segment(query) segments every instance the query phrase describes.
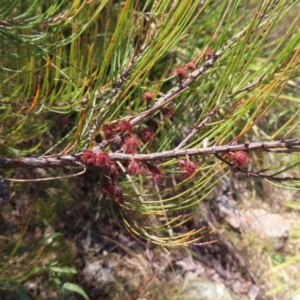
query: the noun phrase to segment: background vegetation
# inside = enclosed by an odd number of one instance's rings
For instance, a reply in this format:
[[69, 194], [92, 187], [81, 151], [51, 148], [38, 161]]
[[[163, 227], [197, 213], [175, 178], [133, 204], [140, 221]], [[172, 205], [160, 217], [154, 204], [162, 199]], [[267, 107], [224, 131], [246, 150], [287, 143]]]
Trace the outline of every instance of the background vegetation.
[[[9, 190], [6, 179], [1, 181], [0, 201], [10, 203], [1, 209], [0, 257], [0, 291], [5, 299], [70, 299], [77, 297], [96, 299], [136, 299], [140, 297], [170, 299], [181, 293], [169, 276], [143, 271], [150, 267], [140, 253], [153, 253], [153, 262], [166, 261], [165, 274], [174, 274], [175, 253], [171, 251], [170, 261], [160, 254], [171, 247], [192, 245], [189, 249], [195, 257], [203, 255], [201, 247], [218, 257], [222, 256], [243, 270], [243, 261], [249, 265], [248, 271], [242, 274], [261, 287], [263, 295], [277, 299], [287, 299], [297, 293], [297, 267], [299, 263], [299, 205], [297, 201], [299, 186], [299, 95], [300, 11], [298, 1], [132, 1], [63, 1], [6, 1], [0, 8], [1, 66], [0, 96], [1, 118], [0, 137], [1, 169], [5, 178], [14, 180]], [[240, 208], [263, 207], [292, 219], [290, 239], [284, 250], [278, 251], [254, 235], [243, 235], [219, 224], [224, 224], [216, 209], [216, 200], [226, 193], [232, 195]], [[112, 285], [102, 285], [106, 280], [88, 276], [92, 260], [104, 266], [117, 259], [112, 253], [132, 258], [130, 265], [138, 257], [144, 283], [135, 284], [116, 279]], [[96, 164], [92, 154], [107, 152], [111, 159], [106, 170], [103, 163]], [[141, 153], [149, 156], [138, 159], [143, 168], [130, 172], [130, 160]], [[26, 161], [24, 157], [38, 157], [45, 166]], [[195, 246], [200, 242], [216, 240], [216, 245]], [[165, 282], [169, 282], [169, 292], [165, 295], [161, 293]], [[253, 149], [248, 147], [254, 142], [266, 142]], [[206, 154], [191, 150], [210, 147]], [[210, 232], [218, 228], [223, 232], [215, 235]], [[131, 136], [137, 144], [125, 142]], [[272, 149], [267, 142], [279, 142]], [[241, 148], [227, 150], [237, 143]], [[174, 151], [174, 155], [168, 157], [165, 151]], [[57, 159], [54, 166], [49, 163], [51, 159]], [[118, 167], [118, 176], [111, 171]], [[151, 160], [150, 155], [157, 155], [157, 159]], [[79, 172], [81, 176], [68, 178]]]

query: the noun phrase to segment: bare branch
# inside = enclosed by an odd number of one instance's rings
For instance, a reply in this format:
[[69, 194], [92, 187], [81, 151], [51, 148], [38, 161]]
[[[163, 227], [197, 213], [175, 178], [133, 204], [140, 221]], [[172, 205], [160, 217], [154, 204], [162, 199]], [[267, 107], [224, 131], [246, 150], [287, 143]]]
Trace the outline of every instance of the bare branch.
[[282, 177], [277, 177], [276, 174], [271, 174], [269, 175], [261, 173], [268, 171], [268, 169], [264, 170], [257, 171], [255, 172], [249, 171], [240, 167], [235, 166], [233, 163], [229, 162], [218, 154], [216, 152], [215, 156], [223, 162], [229, 166], [236, 169], [236, 170], [245, 174], [248, 176], [254, 177], [258, 177], [263, 179], [267, 179], [271, 181], [281, 182], [286, 181], [300, 180], [300, 178], [298, 177], [292, 177], [288, 176]]
[[[129, 161], [133, 160], [146, 161], [162, 161], [168, 159], [186, 156], [207, 155], [240, 151], [247, 151], [247, 152], [255, 150], [266, 151], [280, 150], [287, 153], [299, 152], [299, 149], [294, 147], [300, 145], [300, 139], [290, 139], [288, 140], [283, 140], [268, 142], [258, 142], [230, 145], [197, 148], [193, 149], [164, 151], [159, 153], [141, 154], [111, 153], [108, 153], [109, 157], [112, 161]], [[83, 152], [80, 152], [75, 154], [52, 157], [24, 158], [18, 158], [14, 159], [8, 158], [0, 158], [0, 168], [51, 168], [69, 166], [78, 166], [80, 163], [80, 158]], [[96, 153], [100, 151], [99, 147], [95, 147], [92, 151]], [[228, 164], [228, 161], [223, 161]]]

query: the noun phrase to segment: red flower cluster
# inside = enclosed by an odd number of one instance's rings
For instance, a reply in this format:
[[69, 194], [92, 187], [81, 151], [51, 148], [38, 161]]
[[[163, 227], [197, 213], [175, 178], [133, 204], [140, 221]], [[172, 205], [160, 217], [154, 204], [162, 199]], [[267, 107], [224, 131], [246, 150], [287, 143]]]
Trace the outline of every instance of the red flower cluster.
[[161, 178], [164, 173], [162, 169], [154, 165], [148, 164], [150, 163], [145, 162], [147, 167], [147, 169], [148, 169], [146, 174], [151, 175], [154, 181], [154, 182], [158, 183], [159, 182]]
[[149, 126], [147, 127], [140, 132], [140, 137], [142, 140], [142, 141], [146, 143], [146, 142], [151, 141], [154, 139], [155, 135], [155, 131], [156, 131], [154, 127]]
[[102, 184], [101, 189], [102, 194], [106, 197], [109, 197], [113, 195], [114, 186], [111, 181], [106, 181], [106, 182]]
[[100, 152], [96, 153], [91, 150], [85, 150], [81, 156], [81, 160], [84, 164], [93, 166], [101, 168], [101, 170], [104, 174], [101, 188], [102, 194], [106, 197], [113, 199], [119, 203], [122, 201], [122, 191], [120, 187], [117, 182], [117, 177], [119, 174], [119, 168], [111, 162], [109, 155], [105, 152]]
[[147, 106], [148, 106], [150, 102], [154, 99], [154, 94], [150, 92], [145, 92], [143, 95], [142, 99], [147, 102]]
[[100, 152], [96, 154], [96, 156], [94, 164], [95, 166], [108, 169], [109, 167], [110, 169], [110, 158], [106, 152]]
[[93, 165], [95, 161], [95, 157], [96, 155], [93, 151], [89, 150], [85, 150], [81, 156], [81, 160], [84, 164], [89, 165]]
[[214, 51], [210, 48], [208, 48], [205, 54], [205, 58], [208, 59], [212, 58], [214, 55]]
[[136, 153], [137, 149], [140, 145], [138, 141], [135, 137], [131, 136], [127, 136], [129, 137], [126, 137], [122, 146], [123, 150], [124, 148], [125, 153], [127, 153], [131, 154]]
[[119, 169], [116, 165], [113, 165], [110, 167], [109, 174], [112, 178], [113, 177], [117, 177], [119, 174]]
[[195, 63], [191, 61], [192, 62], [189, 62], [185, 65], [188, 70], [191, 71], [195, 70], [196, 68], [196, 64]]
[[101, 191], [104, 197], [111, 198], [113, 198], [117, 203], [121, 203], [123, 199], [123, 195], [122, 190], [118, 184], [114, 181], [106, 181], [102, 184], [101, 189]]
[[178, 163], [180, 169], [183, 174], [185, 174], [190, 180], [193, 177], [196, 171], [199, 167], [197, 164], [189, 160], [179, 160]]
[[187, 74], [187, 70], [186, 70], [185, 66], [179, 66], [175, 69], [174, 74], [178, 77], [179, 81], [181, 81], [186, 78]]
[[154, 165], [152, 165], [146, 162], [144, 162], [144, 166], [143, 164], [142, 166], [140, 162], [136, 160], [132, 160], [130, 164], [127, 169], [127, 172], [130, 174], [136, 174], [147, 175], [151, 175], [154, 181], [157, 183], [159, 182], [161, 178], [164, 173], [162, 169]]
[[180, 82], [186, 78], [189, 72], [194, 71], [196, 69], [196, 65], [192, 60], [184, 65], [178, 66], [174, 71], [174, 73], [178, 78]]
[[105, 169], [109, 169], [111, 161], [110, 158], [106, 152], [102, 152], [96, 153], [91, 150], [85, 150], [81, 156], [81, 160], [84, 164], [89, 165], [93, 165], [97, 167], [100, 167]]
[[122, 132], [131, 133], [132, 131], [132, 125], [129, 121], [123, 120], [119, 122], [118, 125], [118, 129]]
[[234, 163], [236, 167], [243, 168], [243, 167], [251, 162], [251, 160], [250, 158], [245, 151], [235, 151], [232, 156]]
[[114, 131], [114, 125], [110, 124], [106, 124], [108, 125], [103, 126], [102, 131], [104, 135], [105, 138], [108, 139], [112, 138], [115, 132]]
[[137, 160], [132, 160], [130, 164], [127, 169], [127, 172], [130, 174], [145, 174], [145, 170]]
[[161, 109], [161, 111], [164, 117], [169, 118], [173, 123], [174, 119], [174, 112], [172, 107], [165, 107]]

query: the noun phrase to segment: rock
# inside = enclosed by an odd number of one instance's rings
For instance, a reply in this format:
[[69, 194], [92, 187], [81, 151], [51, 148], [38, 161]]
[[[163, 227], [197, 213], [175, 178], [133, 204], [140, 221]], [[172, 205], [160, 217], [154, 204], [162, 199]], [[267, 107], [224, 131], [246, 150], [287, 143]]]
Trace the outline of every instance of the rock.
[[257, 285], [253, 284], [252, 284], [248, 293], [249, 299], [250, 300], [256, 300], [259, 294], [260, 289]]
[[202, 264], [197, 261], [193, 260], [192, 256], [190, 255], [185, 258], [176, 262], [176, 265], [181, 266], [183, 271], [193, 272], [194, 273], [198, 276], [204, 274], [205, 269]]
[[243, 226], [244, 224], [244, 230], [253, 230], [257, 233], [260, 238], [265, 238], [269, 237], [273, 239], [275, 243], [274, 246], [275, 250], [279, 250], [283, 248], [285, 243], [288, 238], [290, 229], [290, 222], [281, 216], [277, 214], [273, 214], [269, 213], [262, 209], [249, 209], [244, 212], [244, 216], [245, 220]]
[[239, 230], [244, 233], [255, 233], [259, 238], [263, 239], [270, 238], [274, 240], [274, 246], [275, 250], [279, 250], [283, 248], [286, 241], [289, 235], [290, 227], [290, 222], [279, 214], [275, 214], [269, 213], [263, 209], [253, 209], [239, 210], [231, 203], [222, 201], [218, 201], [218, 206], [221, 216], [233, 227]]
[[183, 288], [180, 290], [178, 299], [193, 300], [213, 300], [211, 299], [218, 300], [234, 300], [230, 294], [222, 283], [215, 283], [202, 279], [192, 272], [187, 272], [184, 279]]
[[91, 261], [86, 260], [86, 264], [83, 273], [86, 281], [94, 283], [101, 287], [118, 282], [120, 285], [125, 284], [131, 289], [136, 289], [141, 286], [146, 279], [151, 273], [151, 264], [140, 254], [129, 256], [123, 256], [117, 253], [112, 252], [105, 255], [99, 255], [99, 257], [93, 257], [93, 260]]

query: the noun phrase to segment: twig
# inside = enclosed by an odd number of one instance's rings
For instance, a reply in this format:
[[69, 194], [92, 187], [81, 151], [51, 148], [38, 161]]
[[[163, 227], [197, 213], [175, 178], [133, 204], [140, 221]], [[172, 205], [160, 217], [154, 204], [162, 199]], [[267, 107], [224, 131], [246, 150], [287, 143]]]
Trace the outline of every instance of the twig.
[[208, 69], [212, 68], [217, 60], [221, 55], [228, 47], [224, 47], [224, 49], [217, 52], [218, 54], [213, 55], [213, 57], [209, 59], [199, 68], [192, 72], [188, 78], [181, 82], [176, 86], [174, 87], [167, 93], [163, 96], [158, 99], [151, 108], [143, 112], [132, 118], [131, 123], [132, 125], [136, 125], [144, 121], [148, 116], [153, 114], [153, 112], [159, 109], [164, 105], [169, 102], [169, 99], [180, 94], [187, 89], [190, 85], [192, 83], [200, 76], [205, 74], [205, 73]]
[[[230, 145], [217, 146], [178, 150], [173, 150], [147, 154], [137, 154], [113, 153], [108, 153], [109, 158], [113, 161], [130, 161], [134, 159], [141, 161], [158, 161], [187, 156], [206, 155], [233, 152], [240, 151], [250, 151], [257, 150], [264, 151], [281, 150], [287, 153], [297, 152], [300, 150], [294, 146], [300, 146], [300, 139], [291, 139], [287, 140], [283, 140], [268, 142], [258, 142]], [[0, 168], [11, 168], [15, 169], [20, 168], [51, 168], [69, 166], [76, 166], [80, 162], [80, 158], [83, 152], [79, 152], [72, 155], [68, 155], [32, 158], [27, 157], [21, 158], [0, 158]], [[251, 176], [261, 176], [260, 174], [248, 172], [249, 171], [237, 169]], [[232, 164], [225, 160], [220, 156], [217, 157], [232, 167]], [[97, 146], [92, 150], [96, 153], [102, 150]]]
[[[144, 121], [155, 112], [168, 103], [176, 96], [187, 90], [192, 83], [202, 75], [204, 75], [207, 71], [213, 67], [218, 59], [222, 56], [224, 52], [231, 48], [236, 42], [238, 39], [242, 38], [248, 28], [244, 28], [241, 32], [237, 34], [231, 39], [226, 42], [219, 50], [215, 52], [213, 56], [205, 62], [202, 66], [198, 68], [189, 75], [189, 77], [182, 81], [176, 86], [171, 89], [168, 93], [158, 99], [151, 108], [146, 110], [143, 112], [124, 118], [124, 120], [130, 121], [133, 126], [141, 123]], [[110, 105], [111, 105], [123, 88], [124, 84], [129, 78], [132, 70], [139, 59], [143, 53], [147, 48], [146, 46], [143, 46], [139, 53], [134, 55], [125, 71], [123, 71], [118, 81], [114, 82], [114, 86], [112, 91], [105, 101], [103, 105], [99, 111], [99, 116], [94, 123], [91, 128], [85, 144], [85, 149], [87, 148], [91, 140], [93, 135], [99, 128], [106, 116], [105, 109]], [[209, 114], [201, 124], [204, 124], [212, 115], [216, 113], [217, 108]], [[196, 129], [196, 132], [192, 134], [194, 135], [197, 133], [199, 129]], [[93, 116], [89, 113], [89, 117]], [[92, 112], [94, 108], [93, 106]]]
[[30, 179], [13, 179], [5, 177], [0, 177], [3, 179], [7, 181], [14, 182], [37, 182], [46, 181], [62, 179], [76, 177], [81, 175], [85, 173], [87, 169], [86, 165], [85, 167], [84, 165], [84, 169], [81, 171], [77, 173], [73, 174], [65, 175], [61, 176], [49, 177], [44, 178]]
[[102, 106], [99, 111], [99, 116], [94, 123], [91, 128], [89, 132], [89, 135], [86, 142], [85, 147], [86, 149], [94, 133], [99, 127], [105, 118], [105, 110], [113, 101], [116, 97], [121, 91], [125, 83], [129, 78], [131, 74], [131, 72], [135, 65], [138, 61], [145, 50], [147, 48], [145, 47], [137, 54], [132, 58], [127, 68], [121, 73], [120, 77], [117, 81], [113, 83], [113, 89], [110, 94], [107, 98]]
[[241, 172], [247, 175], [247, 176], [263, 178], [263, 179], [267, 179], [271, 181], [281, 182], [286, 181], [300, 180], [300, 177], [292, 177], [288, 176], [284, 177], [276, 177], [276, 174], [267, 175], [265, 174], [261, 174], [261, 173], [266, 171], [269, 169], [263, 170], [261, 170], [256, 172], [252, 172], [242, 168], [235, 166], [233, 163], [229, 162], [218, 154], [217, 152], [215, 155], [215, 156], [223, 162], [229, 166], [234, 168], [240, 172]]
[[187, 143], [190, 140], [202, 129], [219, 110], [225, 103], [228, 103], [228, 99], [230, 99], [233, 95], [237, 95], [245, 91], [249, 91], [250, 90], [263, 80], [263, 78], [260, 78], [260, 79], [253, 82], [241, 89], [236, 92], [233, 93], [226, 96], [223, 101], [222, 101], [206, 115], [204, 119], [186, 136], [175, 149], [178, 150], [184, 147]]
[[[157, 109], [158, 109], [168, 101], [169, 99], [174, 97], [174, 95], [178, 95], [182, 93], [182, 91], [186, 89], [197, 79], [202, 75], [204, 75], [207, 71], [213, 67], [218, 59], [223, 55], [225, 51], [229, 50], [239, 39], [243, 37], [248, 28], [245, 28], [231, 39], [226, 42], [218, 51], [200, 67], [191, 73], [188, 78], [182, 81], [179, 85], [174, 87], [167, 93], [156, 101], [152, 107], [152, 108], [137, 115], [133, 117], [133, 115], [125, 120], [131, 120], [132, 125], [138, 124], [145, 120], [145, 119]], [[255, 85], [263, 79], [260, 79], [251, 84], [249, 84], [249, 88], [251, 88], [251, 85]], [[262, 26], [264, 22], [259, 25]], [[248, 88], [245, 86], [245, 90]], [[241, 92], [244, 91], [242, 88]]]

